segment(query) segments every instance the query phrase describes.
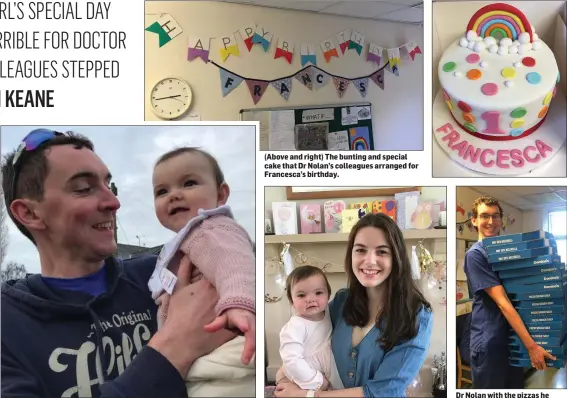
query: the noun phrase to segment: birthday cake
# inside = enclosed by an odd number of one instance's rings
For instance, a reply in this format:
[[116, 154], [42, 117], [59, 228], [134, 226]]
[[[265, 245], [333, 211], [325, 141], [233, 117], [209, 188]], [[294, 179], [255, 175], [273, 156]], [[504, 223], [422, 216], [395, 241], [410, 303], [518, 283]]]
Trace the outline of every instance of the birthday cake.
[[[470, 20], [463, 35], [447, 48], [441, 58], [438, 68], [438, 72], [443, 98], [453, 120], [446, 120], [451, 123], [455, 122], [465, 132], [459, 136], [459, 142], [466, 140], [484, 148], [502, 149], [506, 147], [503, 142], [508, 142], [510, 151], [506, 154], [507, 165], [520, 166], [538, 157], [543, 157], [556, 150], [557, 140], [553, 144], [533, 134], [544, 122], [556, 93], [556, 86], [560, 79], [559, 68], [552, 50], [541, 40], [523, 13], [515, 7], [500, 2], [480, 8]], [[463, 145], [457, 148], [461, 159], [469, 152], [468, 158], [484, 156], [484, 163], [501, 163], [500, 151], [485, 154], [483, 148], [481, 154], [475, 152], [476, 148]], [[453, 141], [447, 145], [453, 150], [458, 141], [453, 135]], [[520, 144], [517, 140], [522, 140], [531, 137], [533, 142]]]

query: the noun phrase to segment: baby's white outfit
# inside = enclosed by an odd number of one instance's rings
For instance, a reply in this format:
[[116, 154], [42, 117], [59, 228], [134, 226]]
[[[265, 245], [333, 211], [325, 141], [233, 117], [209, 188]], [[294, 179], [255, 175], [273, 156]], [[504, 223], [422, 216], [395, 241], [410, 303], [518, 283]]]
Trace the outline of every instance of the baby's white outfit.
[[298, 316], [292, 316], [288, 323], [283, 327], [280, 333], [280, 353], [283, 363], [283, 370], [286, 377], [304, 390], [317, 390], [322, 386], [325, 376], [329, 382], [331, 390], [343, 389], [343, 385], [338, 372], [332, 351], [331, 342], [332, 326], [329, 309], [327, 307], [323, 321], [314, 321]]

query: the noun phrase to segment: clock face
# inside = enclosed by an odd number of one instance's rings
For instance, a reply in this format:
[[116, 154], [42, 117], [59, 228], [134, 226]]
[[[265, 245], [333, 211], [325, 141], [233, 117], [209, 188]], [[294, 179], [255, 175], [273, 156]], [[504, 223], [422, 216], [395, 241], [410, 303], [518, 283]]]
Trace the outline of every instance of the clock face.
[[174, 119], [180, 117], [189, 109], [192, 98], [192, 93], [188, 83], [178, 78], [166, 78], [157, 83], [152, 90], [151, 95], [151, 104], [153, 112], [159, 117], [165, 119]]

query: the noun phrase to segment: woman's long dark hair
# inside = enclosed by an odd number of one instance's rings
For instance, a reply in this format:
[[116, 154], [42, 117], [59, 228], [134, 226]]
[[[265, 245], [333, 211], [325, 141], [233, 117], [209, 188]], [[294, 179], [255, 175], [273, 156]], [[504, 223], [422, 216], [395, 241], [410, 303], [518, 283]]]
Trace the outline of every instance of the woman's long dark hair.
[[369, 322], [369, 304], [366, 288], [360, 284], [354, 273], [352, 266], [352, 252], [356, 236], [360, 230], [366, 227], [373, 227], [382, 230], [391, 249], [392, 265], [391, 273], [386, 281], [387, 287], [382, 306], [376, 320], [376, 326], [381, 332], [381, 336], [378, 342], [385, 351], [391, 350], [394, 346], [404, 342], [416, 336], [418, 329], [417, 315], [422, 306], [431, 311], [431, 306], [414, 283], [411, 273], [411, 266], [402, 232], [393, 220], [385, 214], [380, 213], [376, 214], [368, 214], [359, 220], [350, 232], [345, 262], [345, 267], [348, 277], [349, 293], [345, 303], [343, 315], [347, 324], [352, 326], [365, 327]]

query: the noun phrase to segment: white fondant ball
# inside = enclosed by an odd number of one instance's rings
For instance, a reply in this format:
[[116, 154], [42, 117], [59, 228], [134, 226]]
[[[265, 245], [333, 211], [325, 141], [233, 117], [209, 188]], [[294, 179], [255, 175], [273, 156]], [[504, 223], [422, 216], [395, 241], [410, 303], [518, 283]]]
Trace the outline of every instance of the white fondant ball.
[[476, 31], [471, 30], [467, 32], [466, 36], [467, 40], [471, 41], [476, 39], [478, 36], [476, 32]]
[[517, 67], [522, 67], [522, 63], [519, 61], [515, 62], [513, 65], [515, 66], [513, 67], [519, 68]]
[[499, 46], [498, 53], [499, 55], [503, 55], [508, 54], [508, 47], [502, 46], [500, 48]]
[[539, 41], [534, 41], [532, 44], [532, 50], [534, 50], [536, 51], [541, 49], [542, 47], [542, 42], [538, 40]]
[[517, 54], [518, 52], [518, 47], [514, 46], [509, 46], [511, 47], [508, 47], [509, 54]]
[[499, 47], [497, 46], [499, 45], [493, 44], [489, 46], [489, 49], [490, 53], [495, 53], [497, 52]]
[[518, 39], [521, 44], [525, 44], [530, 42], [530, 37], [529, 33], [525, 32], [522, 32], [519, 36], [519, 38]]
[[509, 80], [507, 80], [506, 82], [505, 80], [505, 85], [508, 87], [512, 87], [514, 86], [514, 82]]
[[463, 47], [467, 48], [469, 43], [467, 39], [464, 37], [460, 39], [459, 45], [462, 47]]
[[499, 45], [502, 46], [510, 46], [512, 44], [512, 40], [509, 38], [504, 38], [500, 40]]
[[473, 50], [476, 43], [474, 40], [473, 41], [469, 41], [468, 48], [468, 49]]
[[496, 44], [496, 40], [495, 38], [491, 36], [488, 36], [484, 38], [484, 42], [487, 47], [493, 44]]
[[521, 43], [517, 40], [515, 40], [512, 44], [514, 45], [518, 45], [518, 47]]
[[528, 44], [521, 44], [519, 47], [518, 53], [521, 55], [524, 55], [528, 53], [530, 49], [530, 45], [529, 47]]
[[463, 72], [457, 71], [453, 74], [457, 77], [462, 77], [463, 74], [461, 73]]
[[475, 43], [474, 50], [475, 52], [479, 53], [485, 50], [486, 48], [486, 46], [484, 42], [482, 41], [480, 41]]
[[532, 36], [533, 36], [533, 38], [532, 42], [535, 41], [539, 40], [539, 36], [534, 32]]
[[488, 67], [488, 63], [485, 61], [481, 61], [479, 65], [480, 65], [480, 67], [484, 68]]

